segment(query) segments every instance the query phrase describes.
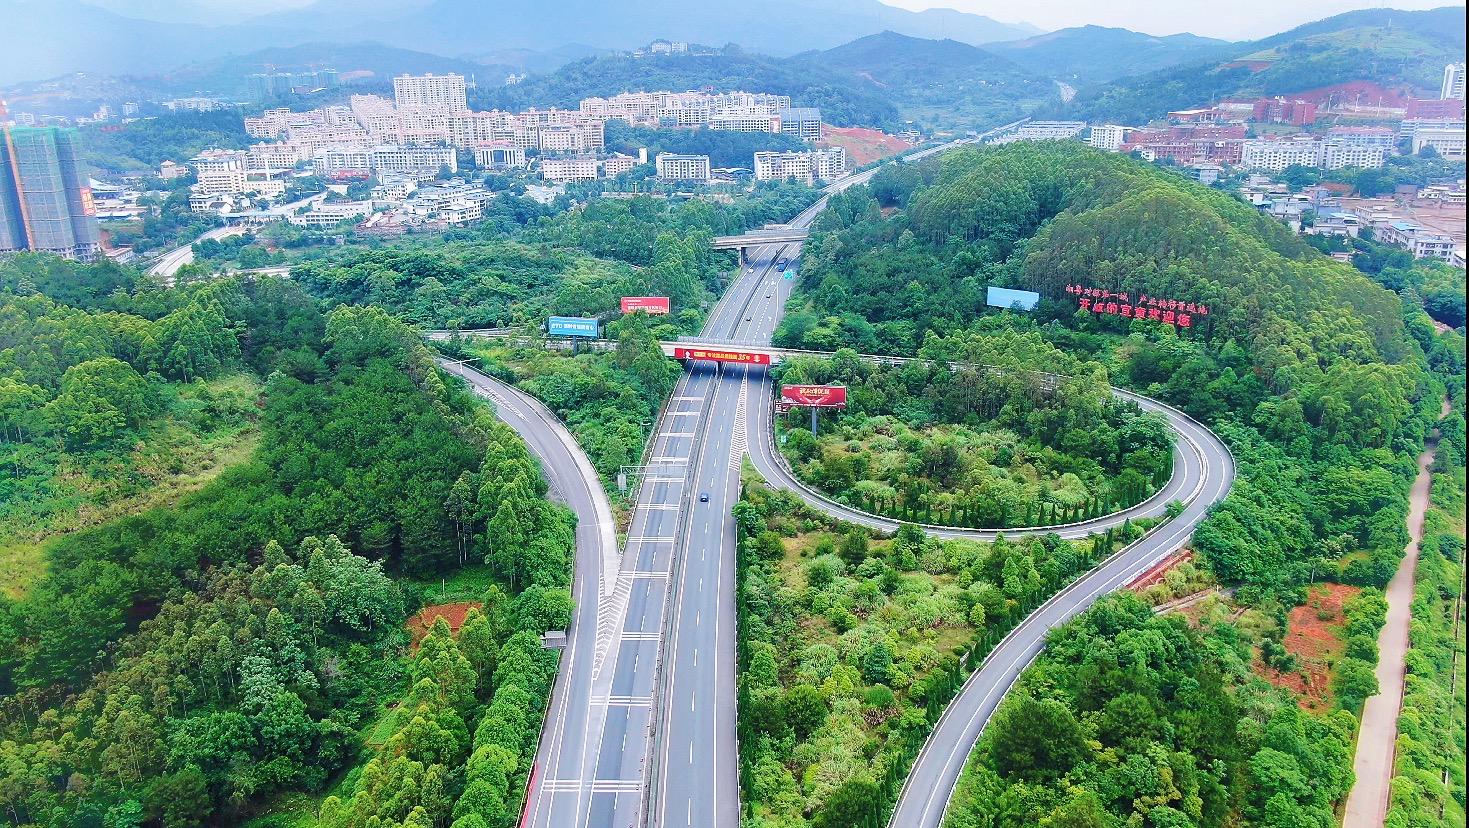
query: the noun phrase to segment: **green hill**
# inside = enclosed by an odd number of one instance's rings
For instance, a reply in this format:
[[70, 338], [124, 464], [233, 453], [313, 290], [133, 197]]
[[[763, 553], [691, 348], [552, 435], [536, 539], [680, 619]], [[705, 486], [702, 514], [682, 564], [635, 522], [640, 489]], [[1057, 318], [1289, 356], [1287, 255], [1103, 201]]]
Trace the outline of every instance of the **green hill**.
[[1447, 7], [1426, 11], [1376, 9], [1352, 12], [1320, 20], [1256, 42], [1237, 44], [1231, 54], [1083, 89], [1065, 110], [1071, 117], [1141, 123], [1175, 109], [1204, 105], [1229, 96], [1285, 94], [1354, 81], [1371, 81], [1387, 87], [1435, 95], [1444, 64], [1465, 59], [1465, 8]]
[[1037, 74], [1062, 80], [1074, 85], [1105, 82], [1119, 77], [1142, 74], [1210, 58], [1231, 51], [1233, 43], [1184, 33], [1166, 36], [1155, 36], [1126, 29], [1089, 25], [1059, 30], [1021, 40], [986, 45], [986, 49], [1004, 57]]
[[925, 40], [888, 31], [858, 39], [833, 49], [796, 55], [790, 62], [811, 74], [830, 73], [858, 89], [870, 90], [893, 101], [907, 118], [934, 125], [969, 126], [998, 123], [1010, 119], [1035, 106], [1058, 97], [1053, 83], [1005, 58], [956, 40]]

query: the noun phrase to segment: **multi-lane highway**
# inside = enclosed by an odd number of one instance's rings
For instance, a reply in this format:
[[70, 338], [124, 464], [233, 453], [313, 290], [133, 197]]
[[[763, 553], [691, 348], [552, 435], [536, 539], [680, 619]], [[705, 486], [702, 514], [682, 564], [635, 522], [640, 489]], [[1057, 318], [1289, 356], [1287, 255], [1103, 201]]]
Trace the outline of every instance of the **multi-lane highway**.
[[[626, 539], [619, 553], [592, 494], [580, 507], [561, 487], [600, 490], [595, 473], [552, 415], [523, 395], [458, 366], [451, 368], [498, 401], [503, 416], [526, 435], [553, 483], [586, 523], [590, 515], [598, 530], [587, 536], [579, 523], [576, 586], [577, 612], [540, 745], [524, 825], [554, 827], [738, 826], [738, 751], [735, 734], [734, 502], [738, 499], [740, 458], [749, 452], [758, 472], [840, 518], [882, 529], [896, 528], [891, 522], [836, 504], [797, 482], [775, 453], [771, 432], [772, 389], [766, 369], [694, 361], [676, 386], [651, 439]], [[1195, 524], [1227, 490], [1234, 471], [1227, 451], [1208, 430], [1162, 404], [1136, 397], [1142, 407], [1161, 411], [1180, 433], [1173, 478], [1164, 492], [1129, 512], [1067, 527], [1060, 534], [1077, 538], [1128, 518], [1160, 513], [1172, 499], [1187, 503], [1183, 514], [1110, 559], [1036, 611], [996, 648], [946, 711], [919, 757], [892, 820], [897, 827], [937, 825], [964, 760], [1004, 692], [1043, 645], [1045, 633], [1184, 543]], [[749, 261], [711, 313], [701, 338], [749, 346], [768, 345], [795, 282], [783, 274], [796, 266], [799, 244], [771, 244], [749, 250]], [[824, 197], [790, 223], [805, 229], [825, 205]], [[828, 188], [828, 193], [868, 181], [877, 170], [868, 170]], [[986, 537], [994, 533], [934, 528], [935, 534]], [[926, 157], [951, 143], [910, 155]]]

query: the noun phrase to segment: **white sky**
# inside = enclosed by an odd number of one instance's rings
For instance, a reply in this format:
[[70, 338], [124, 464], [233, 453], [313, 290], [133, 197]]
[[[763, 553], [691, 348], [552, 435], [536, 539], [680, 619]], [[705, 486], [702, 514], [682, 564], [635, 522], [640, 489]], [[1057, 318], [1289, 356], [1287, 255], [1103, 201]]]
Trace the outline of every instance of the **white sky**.
[[1321, 0], [1232, 0], [1226, 3], [1166, 2], [1159, 0], [1029, 0], [1023, 4], [1000, 0], [881, 0], [886, 4], [912, 10], [941, 7], [985, 15], [1003, 22], [1027, 22], [1047, 30], [1091, 24], [1125, 28], [1157, 35], [1191, 32], [1199, 35], [1234, 40], [1260, 38], [1308, 22], [1351, 10], [1389, 5], [1404, 9], [1426, 9], [1456, 4], [1451, 0]]

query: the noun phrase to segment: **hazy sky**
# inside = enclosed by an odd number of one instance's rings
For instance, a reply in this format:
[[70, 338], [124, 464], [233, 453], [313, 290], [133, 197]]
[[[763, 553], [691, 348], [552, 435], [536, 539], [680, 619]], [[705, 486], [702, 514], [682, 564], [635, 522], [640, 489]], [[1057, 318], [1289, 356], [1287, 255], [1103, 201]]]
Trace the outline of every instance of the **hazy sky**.
[[1091, 24], [1125, 28], [1161, 35], [1187, 31], [1206, 36], [1235, 40], [1263, 37], [1304, 23], [1350, 10], [1386, 6], [1408, 9], [1423, 9], [1462, 4], [1462, 0], [1325, 0], [1234, 0], [1226, 3], [1168, 2], [1161, 0], [1031, 0], [1021, 3], [1000, 0], [881, 0], [886, 4], [914, 10], [942, 7], [986, 15], [1002, 22], [1028, 22], [1046, 30]]

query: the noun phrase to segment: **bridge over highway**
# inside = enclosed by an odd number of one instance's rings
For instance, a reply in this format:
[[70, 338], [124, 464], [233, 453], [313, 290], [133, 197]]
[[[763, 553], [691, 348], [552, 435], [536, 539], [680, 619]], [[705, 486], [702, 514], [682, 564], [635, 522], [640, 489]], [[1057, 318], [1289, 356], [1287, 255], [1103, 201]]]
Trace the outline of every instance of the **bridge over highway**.
[[715, 237], [712, 244], [714, 250], [738, 250], [741, 264], [747, 263], [747, 249], [776, 244], [788, 244], [805, 242], [809, 235], [809, 230], [804, 227], [787, 225], [768, 227], [738, 235]]

